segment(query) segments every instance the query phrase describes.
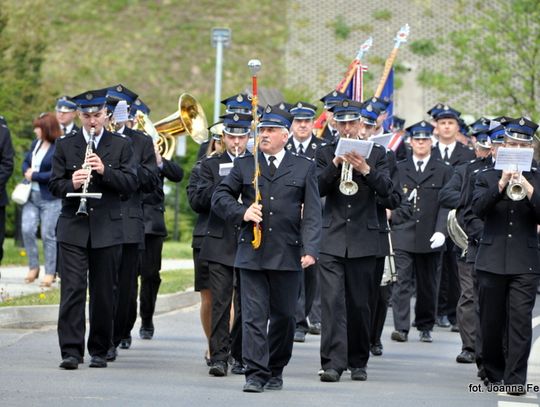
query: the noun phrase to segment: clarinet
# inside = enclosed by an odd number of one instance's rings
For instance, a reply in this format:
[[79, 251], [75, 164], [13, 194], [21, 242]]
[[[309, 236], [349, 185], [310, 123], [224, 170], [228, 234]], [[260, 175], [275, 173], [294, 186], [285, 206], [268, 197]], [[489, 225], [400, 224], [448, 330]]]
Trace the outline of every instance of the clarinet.
[[88, 163], [89, 157], [93, 152], [94, 139], [95, 133], [95, 127], [91, 127], [90, 132], [89, 139], [86, 148], [85, 155], [85, 159], [82, 168], [88, 171], [88, 174], [82, 186], [82, 193], [67, 193], [66, 196], [67, 198], [72, 197], [80, 197], [80, 202], [79, 207], [76, 213], [77, 216], [88, 216], [87, 205], [87, 199], [92, 198], [97, 199], [101, 199], [103, 193], [89, 193], [88, 188], [90, 183], [91, 175], [91, 165]]

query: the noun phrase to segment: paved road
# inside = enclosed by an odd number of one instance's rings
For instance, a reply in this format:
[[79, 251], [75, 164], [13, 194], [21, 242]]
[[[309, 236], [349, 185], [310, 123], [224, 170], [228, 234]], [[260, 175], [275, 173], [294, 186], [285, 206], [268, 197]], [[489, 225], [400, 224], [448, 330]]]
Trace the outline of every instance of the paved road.
[[[224, 378], [209, 377], [203, 361], [204, 341], [198, 320], [199, 310], [198, 305], [156, 317], [156, 335], [153, 341], [134, 340], [132, 348], [121, 352], [118, 359], [106, 369], [89, 369], [87, 363], [74, 372], [57, 369], [60, 359], [55, 328], [49, 327], [38, 330], [0, 330], [0, 405], [4, 407], [41, 405], [52, 406], [92, 406], [96, 405], [119, 406], [258, 406], [387, 406], [514, 406], [527, 407], [538, 404], [538, 393], [519, 398], [491, 393], [474, 394], [469, 392], [469, 383], [478, 384], [474, 365], [458, 365], [454, 359], [459, 350], [459, 335], [442, 329], [435, 329], [433, 344], [419, 343], [413, 333], [408, 343], [390, 342], [391, 322], [389, 317], [383, 338], [385, 349], [383, 357], [372, 357], [369, 363], [367, 382], [352, 382], [345, 372], [340, 383], [321, 383], [317, 377], [319, 337], [308, 335], [305, 343], [295, 345], [292, 359], [284, 374], [285, 385], [283, 391], [258, 394], [241, 393], [244, 377], [232, 375]], [[540, 384], [540, 307], [536, 306], [535, 342], [530, 360], [529, 383]]]

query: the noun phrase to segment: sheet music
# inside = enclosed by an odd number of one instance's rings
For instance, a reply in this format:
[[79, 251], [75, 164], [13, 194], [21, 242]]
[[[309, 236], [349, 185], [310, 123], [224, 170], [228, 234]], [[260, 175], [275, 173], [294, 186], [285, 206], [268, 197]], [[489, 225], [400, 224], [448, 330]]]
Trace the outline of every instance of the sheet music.
[[370, 140], [381, 145], [387, 149], [388, 144], [394, 135], [393, 133], [385, 133], [387, 134], [383, 134], [376, 136], [371, 137]]
[[355, 152], [361, 156], [367, 159], [369, 156], [373, 147], [373, 141], [368, 141], [356, 139], [344, 138], [340, 137], [335, 152], [335, 156], [341, 156], [349, 152]]
[[523, 148], [503, 147], [498, 148], [495, 163], [495, 169], [500, 170], [526, 172], [530, 171], [534, 152], [534, 148]]

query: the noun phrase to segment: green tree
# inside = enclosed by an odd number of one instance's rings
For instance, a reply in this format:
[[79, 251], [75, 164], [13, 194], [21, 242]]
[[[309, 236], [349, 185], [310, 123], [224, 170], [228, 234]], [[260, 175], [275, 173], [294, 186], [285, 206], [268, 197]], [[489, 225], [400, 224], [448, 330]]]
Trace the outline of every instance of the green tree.
[[[32, 119], [46, 106], [46, 102], [41, 85], [41, 72], [46, 44], [46, 40], [40, 25], [34, 12], [40, 11], [44, 4], [43, 0], [32, 3], [22, 3], [18, 9], [7, 7], [0, 7], [0, 79], [0, 114], [6, 117], [10, 130], [16, 154], [15, 161], [14, 173], [8, 185], [8, 193], [22, 176], [20, 168], [23, 156], [23, 152], [27, 150], [33, 138], [32, 127]], [[8, 235], [13, 235], [15, 224], [15, 204], [11, 204], [7, 211], [6, 229]]]
[[539, 0], [492, 0], [473, 3], [461, 1], [457, 18], [461, 28], [453, 32], [445, 38], [441, 38], [437, 41], [449, 46], [448, 50], [452, 66], [445, 68], [444, 72], [426, 69], [419, 74], [419, 82], [426, 86], [435, 88], [442, 92], [458, 96], [464, 100], [470, 96], [471, 92], [482, 92], [485, 103], [477, 107], [476, 114], [483, 114], [519, 116], [524, 115], [540, 120], [539, 108], [540, 74], [540, 6]]

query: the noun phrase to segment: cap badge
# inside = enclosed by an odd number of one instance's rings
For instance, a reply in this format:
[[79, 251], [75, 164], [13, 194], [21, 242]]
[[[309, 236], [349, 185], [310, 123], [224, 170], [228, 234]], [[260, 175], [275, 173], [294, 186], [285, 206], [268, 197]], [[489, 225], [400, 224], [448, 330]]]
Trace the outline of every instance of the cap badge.
[[523, 118], [521, 118], [519, 122], [520, 125], [523, 126], [525, 125], [525, 122]]
[[243, 100], [244, 100], [242, 95], [240, 94], [239, 94], [236, 99], [237, 102], [243, 102]]
[[449, 110], [449, 106], [447, 105], [446, 104], [443, 108], [443, 110]]
[[426, 127], [426, 124], [423, 120], [420, 125], [422, 126], [420, 127]]
[[332, 94], [332, 96], [337, 97], [338, 95], [337, 91], [333, 91]]
[[238, 123], [239, 117], [236, 113], [233, 117], [233, 119], [236, 123], [237, 121]]
[[116, 88], [116, 89], [118, 92], [122, 92], [123, 90], [122, 86], [120, 85], [119, 84]]
[[371, 104], [369, 104], [366, 108], [366, 109], [368, 112], [372, 112], [373, 110], [373, 108]]
[[285, 106], [284, 103], [280, 103], [279, 107], [281, 110], [285, 110]]
[[342, 103], [343, 108], [344, 107], [348, 107], [349, 106], [349, 102], [348, 100], [344, 100]]
[[265, 110], [266, 113], [270, 113], [272, 110], [271, 106], [267, 106]]
[[87, 100], [91, 100], [93, 99], [93, 95], [91, 93], [87, 93], [85, 96]]
[[297, 105], [298, 108], [302, 108], [303, 106], [301, 102], [298, 102]]

